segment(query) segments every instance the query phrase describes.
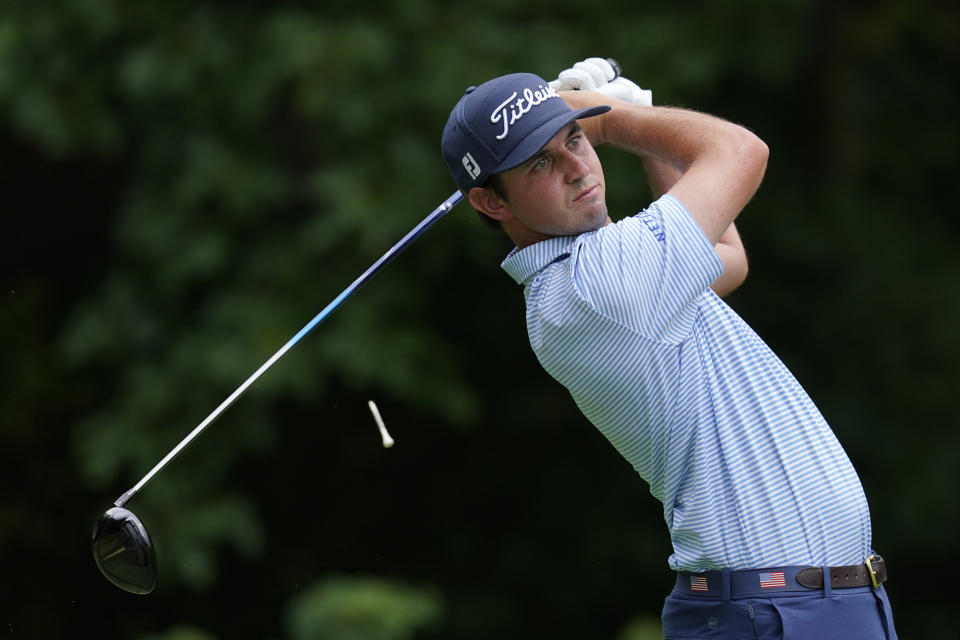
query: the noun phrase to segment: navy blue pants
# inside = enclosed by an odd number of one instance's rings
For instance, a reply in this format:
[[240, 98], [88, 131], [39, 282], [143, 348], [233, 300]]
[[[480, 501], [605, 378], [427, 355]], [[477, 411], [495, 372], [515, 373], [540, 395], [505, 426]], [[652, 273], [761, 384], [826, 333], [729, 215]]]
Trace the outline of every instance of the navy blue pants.
[[662, 614], [662, 625], [666, 640], [700, 639], [749, 640], [897, 640], [889, 599], [882, 586], [876, 589], [868, 586], [862, 587], [775, 592], [731, 597], [727, 592], [717, 595], [702, 595], [687, 589], [675, 588], [666, 599]]

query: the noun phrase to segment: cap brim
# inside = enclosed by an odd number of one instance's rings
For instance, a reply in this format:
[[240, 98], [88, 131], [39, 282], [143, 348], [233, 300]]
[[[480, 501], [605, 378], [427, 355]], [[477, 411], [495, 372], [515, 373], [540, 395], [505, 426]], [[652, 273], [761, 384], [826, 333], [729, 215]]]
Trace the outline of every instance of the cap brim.
[[491, 170], [491, 174], [506, 171], [521, 165], [532, 157], [538, 152], [561, 130], [568, 124], [574, 120], [595, 116], [608, 112], [612, 107], [601, 105], [577, 110], [572, 110], [561, 114], [545, 122], [531, 132], [495, 167]]

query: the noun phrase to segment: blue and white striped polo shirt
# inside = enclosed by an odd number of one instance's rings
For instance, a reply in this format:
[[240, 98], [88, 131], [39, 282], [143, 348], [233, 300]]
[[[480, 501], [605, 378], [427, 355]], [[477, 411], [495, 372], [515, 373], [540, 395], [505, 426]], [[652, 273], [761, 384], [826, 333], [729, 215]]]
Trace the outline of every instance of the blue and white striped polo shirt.
[[691, 571], [801, 565], [843, 565], [860, 563], [869, 553], [871, 538], [869, 511], [856, 471], [817, 408], [786, 367], [744, 321], [708, 288], [724, 269], [709, 240], [678, 200], [666, 195], [639, 214], [577, 237], [556, 237], [511, 253], [501, 265], [524, 289], [528, 335], [535, 354], [546, 371], [567, 388], [580, 409], [649, 484], [651, 492], [662, 504], [674, 551], [668, 562], [673, 569]]

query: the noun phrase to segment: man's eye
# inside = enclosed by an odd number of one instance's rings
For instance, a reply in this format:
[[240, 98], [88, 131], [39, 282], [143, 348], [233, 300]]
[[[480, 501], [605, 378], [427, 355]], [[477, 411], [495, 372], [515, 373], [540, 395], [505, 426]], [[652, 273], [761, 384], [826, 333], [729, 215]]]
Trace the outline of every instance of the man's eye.
[[568, 141], [568, 146], [572, 148], [576, 148], [580, 146], [581, 141], [581, 137], [579, 136], [575, 136]]
[[548, 160], [544, 157], [545, 158], [541, 158], [535, 163], [534, 168], [538, 170], [546, 168], [548, 164]]

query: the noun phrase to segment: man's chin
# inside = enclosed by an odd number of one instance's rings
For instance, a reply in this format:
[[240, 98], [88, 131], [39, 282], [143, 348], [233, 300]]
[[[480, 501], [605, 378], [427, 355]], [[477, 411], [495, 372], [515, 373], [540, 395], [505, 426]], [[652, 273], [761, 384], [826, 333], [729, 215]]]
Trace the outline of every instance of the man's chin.
[[595, 231], [611, 223], [611, 219], [608, 214], [606, 207], [605, 206], [599, 211], [595, 215], [591, 215], [589, 225], [590, 226], [589, 231]]

